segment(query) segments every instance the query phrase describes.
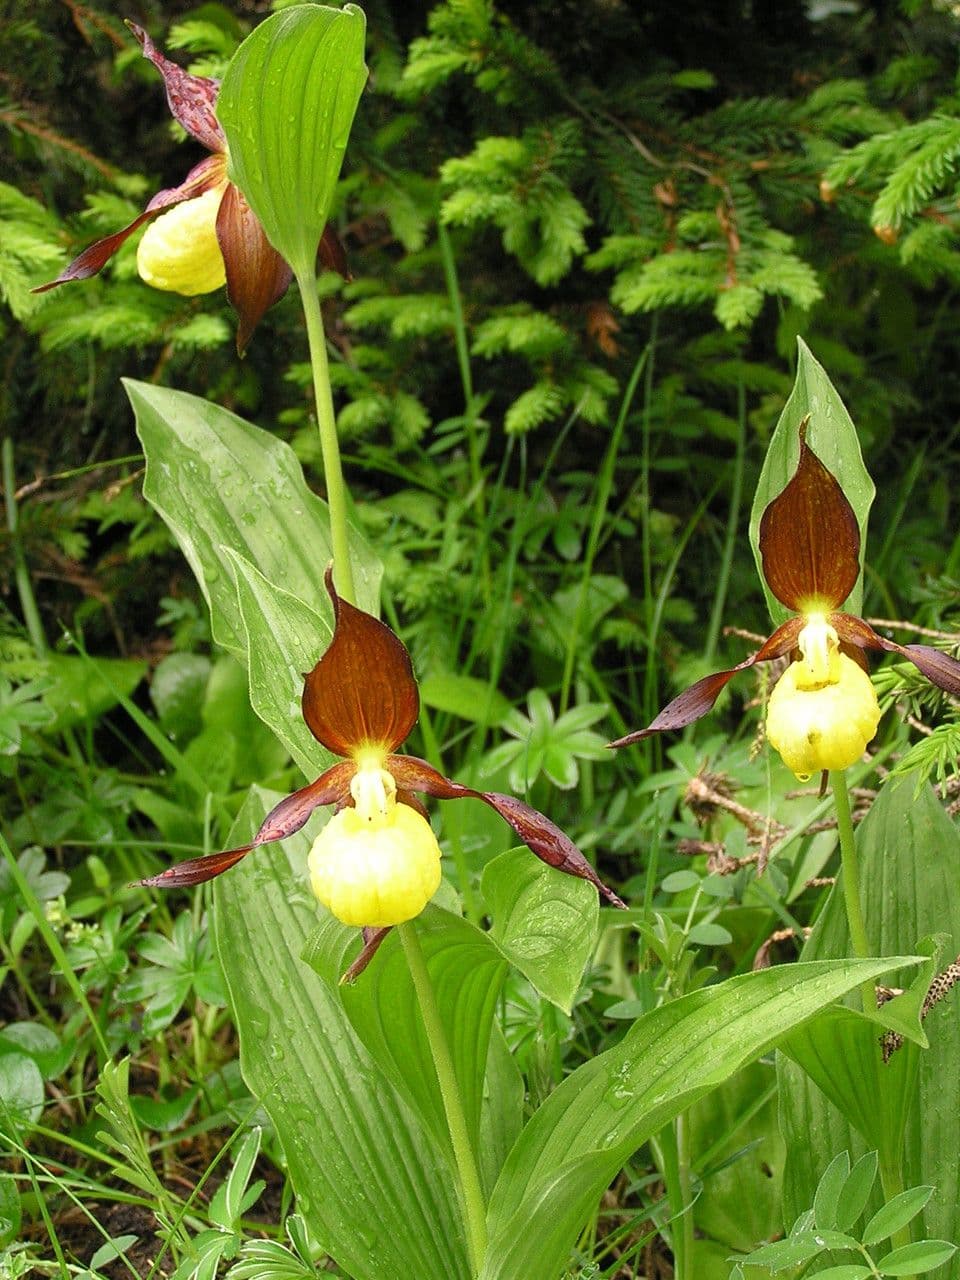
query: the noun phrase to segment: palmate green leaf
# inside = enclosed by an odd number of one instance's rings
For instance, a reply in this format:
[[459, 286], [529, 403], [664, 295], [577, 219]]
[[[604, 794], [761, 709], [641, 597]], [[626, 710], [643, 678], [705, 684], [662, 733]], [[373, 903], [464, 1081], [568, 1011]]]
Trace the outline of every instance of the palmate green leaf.
[[799, 427], [808, 416], [807, 443], [840, 484], [856, 515], [861, 537], [860, 557], [861, 573], [846, 603], [847, 612], [859, 614], [862, 604], [862, 570], [866, 540], [867, 521], [875, 490], [864, 464], [854, 424], [825, 371], [802, 340], [798, 338], [798, 363], [794, 386], [772, 436], [758, 483], [751, 514], [749, 535], [771, 618], [778, 625], [791, 614], [771, 593], [763, 577], [759, 546], [759, 526], [762, 515], [769, 503], [780, 494], [796, 471], [799, 457]]
[[318, 245], [327, 222], [353, 119], [368, 73], [364, 61], [365, 17], [358, 7], [349, 3], [341, 10], [306, 3], [285, 9], [260, 24], [239, 48], [224, 77], [217, 102], [217, 114], [228, 140], [230, 177], [242, 191], [263, 226], [270, 243], [286, 259], [299, 279], [313, 281]]
[[[318, 927], [318, 908], [307, 887], [306, 866], [310, 838], [301, 832], [275, 847], [260, 850], [215, 882], [215, 938], [240, 1036], [242, 1072], [247, 1083], [268, 1112], [284, 1150], [299, 1209], [321, 1245], [353, 1280], [384, 1280], [417, 1276], [468, 1280], [469, 1272], [456, 1193], [444, 1152], [360, 1042], [337, 994], [300, 958], [308, 938]], [[254, 790], [232, 834], [236, 841], [248, 839], [277, 796]]]
[[596, 937], [599, 910], [597, 893], [592, 885], [575, 877], [566, 875], [530, 856], [526, 848], [510, 850], [489, 862], [483, 871], [482, 892], [493, 921], [492, 936], [503, 954], [524, 974], [541, 995], [569, 1014], [586, 965], [592, 953]]
[[[913, 946], [917, 938], [933, 932], [948, 934], [943, 954], [950, 958], [960, 952], [960, 835], [928, 787], [917, 796], [910, 781], [884, 787], [857, 834], [861, 871], [860, 891], [869, 940], [878, 951], [896, 952]], [[936, 1189], [915, 1232], [955, 1240], [960, 1234], [960, 1172], [955, 1155], [960, 1146], [960, 1115], [954, 1091], [943, 1083], [955, 1079], [960, 1052], [960, 1028], [954, 992], [932, 1009], [923, 1024], [930, 1047], [922, 1052], [908, 1045], [896, 1051], [887, 1068], [877, 1067], [881, 1082], [905, 1053], [920, 1057], [916, 1101], [908, 1116], [904, 1141], [903, 1176], [907, 1185], [933, 1185]], [[781, 1089], [781, 1125], [788, 1152], [784, 1185], [784, 1213], [787, 1223], [808, 1206], [829, 1154], [842, 1150], [864, 1151], [864, 1139], [798, 1066], [778, 1054], [778, 1073]], [[804, 960], [846, 955], [850, 946], [842, 895], [834, 890], [803, 952]], [[960, 1280], [960, 1259], [956, 1258], [936, 1271], [936, 1280]], [[879, 1106], [879, 1099], [867, 1095], [863, 1107]]]
[[532, 1275], [548, 1280], [562, 1272], [570, 1247], [605, 1186], [643, 1141], [738, 1069], [761, 1055], [791, 1030], [860, 983], [911, 961], [901, 958], [790, 966], [737, 977], [665, 1005], [638, 1019], [621, 1043], [577, 1069], [554, 1091], [523, 1130], [494, 1189], [489, 1208], [490, 1245], [481, 1280], [528, 1280]]

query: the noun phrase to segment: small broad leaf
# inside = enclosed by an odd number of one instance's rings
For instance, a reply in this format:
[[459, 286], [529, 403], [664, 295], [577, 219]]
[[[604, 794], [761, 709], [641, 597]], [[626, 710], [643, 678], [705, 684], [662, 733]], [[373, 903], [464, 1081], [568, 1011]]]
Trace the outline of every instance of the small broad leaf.
[[525, 975], [540, 994], [568, 1013], [595, 943], [599, 909], [596, 891], [590, 883], [562, 873], [529, 856], [527, 849], [514, 849], [490, 861], [484, 869], [481, 888], [493, 921], [491, 935], [504, 956]]
[[910, 1222], [925, 1206], [933, 1193], [933, 1188], [921, 1186], [909, 1189], [893, 1197], [870, 1219], [863, 1232], [862, 1241], [865, 1245], [872, 1245], [891, 1237]]
[[231, 180], [240, 188], [262, 225], [271, 244], [284, 257], [300, 280], [313, 280], [318, 247], [326, 227], [352, 122], [368, 74], [364, 62], [365, 14], [352, 3], [339, 10], [309, 3], [288, 8], [262, 22], [238, 49], [223, 79], [216, 112], [227, 138]]
[[814, 1211], [816, 1228], [820, 1230], [838, 1228], [837, 1213], [837, 1204], [840, 1192], [850, 1171], [849, 1153], [843, 1152], [837, 1155], [827, 1168], [818, 1186], [814, 1199]]
[[837, 1204], [835, 1225], [842, 1230], [849, 1231], [863, 1212], [875, 1181], [878, 1164], [877, 1151], [872, 1151], [865, 1154], [854, 1166], [841, 1189]]
[[949, 1242], [940, 1240], [926, 1240], [895, 1249], [877, 1261], [877, 1268], [882, 1276], [911, 1276], [932, 1270], [953, 1257], [957, 1251], [957, 1246]]

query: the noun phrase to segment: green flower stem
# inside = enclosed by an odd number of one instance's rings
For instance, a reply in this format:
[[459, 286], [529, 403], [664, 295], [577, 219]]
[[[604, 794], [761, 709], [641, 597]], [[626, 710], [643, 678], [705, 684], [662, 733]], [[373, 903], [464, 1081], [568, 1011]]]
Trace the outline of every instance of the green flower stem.
[[8, 532], [10, 536], [14, 560], [15, 581], [25, 624], [36, 655], [41, 658], [45, 656], [47, 651], [46, 641], [19, 532], [18, 512], [15, 483], [13, 441], [8, 437], [2, 442], [2, 470]]
[[315, 401], [330, 519], [335, 581], [340, 596], [350, 604], [357, 604], [348, 542], [347, 491], [344, 480], [334, 412], [322, 315], [315, 280], [311, 271], [309, 277], [297, 276], [306, 325], [314, 386]]
[[475, 1276], [480, 1273], [487, 1244], [486, 1209], [475, 1156], [471, 1142], [450, 1052], [422, 947], [413, 921], [397, 926], [413, 983], [437, 1075], [458, 1173], [472, 1270]]
[[[859, 893], [859, 867], [848, 790], [844, 770], [829, 772], [837, 816], [841, 861], [841, 875], [844, 900], [854, 955], [859, 958], [869, 958], [873, 954], [867, 936]], [[864, 1011], [875, 1011], [877, 1007], [875, 986], [871, 980], [860, 985]]]

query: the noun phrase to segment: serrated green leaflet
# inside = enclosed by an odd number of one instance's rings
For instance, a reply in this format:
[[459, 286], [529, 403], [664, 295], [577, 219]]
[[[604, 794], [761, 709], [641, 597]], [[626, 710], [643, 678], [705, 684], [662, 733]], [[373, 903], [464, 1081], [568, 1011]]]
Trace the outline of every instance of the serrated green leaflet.
[[353, 4], [341, 10], [307, 4], [283, 10], [261, 23], [239, 48], [223, 79], [216, 110], [228, 142], [230, 175], [258, 217], [273, 247], [284, 257], [300, 280], [312, 279], [318, 246], [327, 222], [352, 122], [368, 72], [363, 62], [365, 14]]
[[[469, 1280], [458, 1206], [447, 1163], [432, 1136], [362, 1046], [338, 998], [300, 957], [306, 941], [317, 925], [319, 911], [306, 886], [306, 860], [311, 838], [300, 832], [280, 845], [260, 850], [215, 883], [215, 941], [226, 978], [241, 1043], [241, 1067], [247, 1083], [269, 1113], [284, 1149], [299, 1210], [323, 1247], [354, 1280], [417, 1276]], [[232, 834], [237, 841], [248, 838], [277, 797], [254, 790]]]
[[764, 510], [783, 490], [796, 471], [799, 455], [799, 426], [808, 417], [807, 444], [838, 481], [855, 513], [860, 530], [860, 578], [844, 605], [847, 612], [859, 615], [862, 604], [862, 569], [869, 511], [876, 490], [864, 464], [858, 437], [852, 420], [825, 371], [802, 340], [798, 338], [798, 361], [795, 383], [772, 436], [758, 483], [751, 514], [749, 536], [771, 617], [775, 624], [783, 622], [791, 614], [771, 593], [763, 577], [759, 546], [759, 526]]

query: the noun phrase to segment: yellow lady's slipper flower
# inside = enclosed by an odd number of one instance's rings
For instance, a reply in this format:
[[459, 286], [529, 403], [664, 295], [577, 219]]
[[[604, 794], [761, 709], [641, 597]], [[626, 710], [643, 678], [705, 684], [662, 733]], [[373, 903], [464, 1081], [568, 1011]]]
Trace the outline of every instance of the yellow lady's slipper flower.
[[[285, 294], [293, 276], [288, 264], [269, 243], [261, 225], [238, 188], [228, 180], [226, 138], [214, 110], [220, 83], [212, 78], [192, 76], [160, 53], [147, 33], [133, 23], [127, 23], [145, 55], [163, 76], [170, 111], [185, 130], [211, 153], [190, 170], [182, 185], [156, 193], [141, 214], [123, 229], [90, 245], [54, 280], [33, 290], [39, 292], [96, 275], [132, 233], [157, 214], [161, 215], [145, 236], [138, 254], [138, 270], [145, 281], [157, 288], [188, 295], [208, 293], [226, 283], [228, 299], [238, 315], [237, 349], [242, 354], [263, 314]], [[348, 276], [345, 256], [334, 230], [328, 225], [317, 249], [324, 266]]]
[[440, 881], [440, 850], [416, 792], [442, 799], [471, 798], [481, 800], [501, 815], [536, 856], [560, 871], [588, 880], [613, 906], [625, 905], [600, 879], [575, 844], [545, 816], [511, 795], [474, 790], [444, 776], [422, 759], [394, 753], [416, 723], [419, 711], [419, 694], [408, 652], [391, 630], [376, 618], [339, 599], [329, 568], [324, 579], [333, 604], [335, 627], [329, 647], [305, 679], [302, 707], [305, 723], [321, 744], [340, 758], [315, 781], [281, 801], [266, 818], [251, 843], [237, 848], [183, 862], [139, 883], [167, 888], [198, 884], [226, 871], [254, 848], [286, 837], [301, 829], [317, 807], [334, 804], [336, 811], [313, 844], [308, 862], [315, 895], [344, 923], [364, 927], [367, 947], [349, 972], [356, 973], [382, 938], [385, 929], [416, 916], [435, 893]]
[[778, 627], [756, 652], [733, 668], [703, 677], [671, 701], [646, 728], [633, 732], [611, 744], [620, 748], [655, 733], [682, 728], [707, 714], [732, 676], [756, 664], [789, 655], [793, 659], [770, 695], [766, 735], [788, 765], [802, 779], [819, 770], [841, 770], [858, 760], [875, 733], [881, 715], [873, 687], [861, 663], [863, 649], [891, 651], [910, 660], [933, 685], [960, 697], [960, 662], [927, 645], [900, 645], [881, 636], [864, 619], [839, 611], [860, 576], [860, 533], [856, 515], [836, 479], [806, 444], [806, 420], [800, 427], [800, 454], [796, 472], [783, 490], [767, 507], [760, 521], [759, 544], [764, 578], [776, 600], [797, 614]]

